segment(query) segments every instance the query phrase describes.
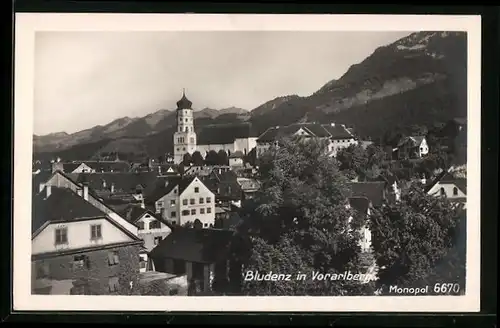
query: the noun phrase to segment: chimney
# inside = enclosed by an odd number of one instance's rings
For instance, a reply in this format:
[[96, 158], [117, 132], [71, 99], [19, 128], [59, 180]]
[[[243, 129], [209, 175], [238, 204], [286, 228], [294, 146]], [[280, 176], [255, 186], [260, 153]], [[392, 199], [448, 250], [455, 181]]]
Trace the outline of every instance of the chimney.
[[102, 186], [104, 190], [106, 187], [106, 181], [104, 180], [102, 180]]
[[88, 200], [88, 184], [89, 183], [85, 182], [83, 184], [83, 197], [87, 202]]
[[83, 192], [81, 188], [78, 188], [77, 191], [78, 196], [83, 197]]
[[144, 198], [143, 196], [141, 199], [141, 202], [140, 207], [144, 209], [145, 209], [145, 205]]
[[46, 192], [46, 198], [48, 198], [51, 194], [51, 185], [47, 185], [45, 186]]
[[115, 189], [115, 185], [113, 182], [111, 185], [111, 193], [114, 193]]

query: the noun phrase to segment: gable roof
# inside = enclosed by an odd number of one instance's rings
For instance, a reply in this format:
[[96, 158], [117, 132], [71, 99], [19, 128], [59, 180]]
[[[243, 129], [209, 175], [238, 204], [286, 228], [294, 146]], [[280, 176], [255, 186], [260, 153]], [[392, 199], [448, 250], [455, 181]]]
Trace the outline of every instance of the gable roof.
[[424, 188], [424, 191], [428, 193], [437, 183], [442, 183], [446, 184], [447, 183], [454, 184], [465, 194], [467, 194], [467, 182], [466, 178], [458, 178], [454, 177], [450, 170], [446, 170], [442, 172]]
[[218, 144], [233, 144], [236, 139], [250, 138], [256, 136], [250, 123], [240, 123], [238, 124], [232, 123], [230, 124], [215, 124], [203, 126], [199, 132], [197, 132], [197, 142], [199, 145]]
[[66, 174], [79, 184], [84, 181], [88, 181], [89, 187], [96, 191], [107, 190], [111, 190], [111, 185], [114, 185], [114, 192], [135, 192], [138, 187], [144, 189], [155, 182], [157, 176], [157, 172], [109, 172], [105, 173], [76, 173]]
[[33, 196], [32, 205], [32, 235], [47, 223], [52, 221], [57, 222], [64, 222], [77, 221], [86, 218], [90, 218], [107, 217], [106, 213], [103, 212], [85, 200], [80, 196], [71, 190], [66, 188], [60, 188], [51, 186], [51, 193], [49, 197], [46, 197], [46, 189], [39, 193]]
[[419, 146], [423, 141], [425, 138], [425, 136], [408, 136], [410, 137], [406, 137], [400, 140], [397, 146], [398, 147], [400, 147], [407, 143], [410, 143], [415, 147]]
[[366, 215], [369, 207], [370, 203], [369, 199], [366, 197], [351, 197], [347, 200], [349, 200], [349, 205], [356, 210], [359, 215]]
[[156, 215], [153, 211], [147, 208], [143, 208], [139, 206], [135, 205], [130, 205], [122, 212], [123, 216], [130, 222], [134, 224], [136, 224], [138, 220], [144, 216], [146, 214], [148, 214], [155, 219], [163, 223], [169, 227], [171, 229], [175, 228], [168, 222], [161, 217]]
[[295, 123], [290, 125], [281, 127], [280, 126], [268, 128], [263, 134], [261, 134], [257, 140], [259, 142], [271, 142], [283, 137], [292, 135], [301, 129], [307, 132], [309, 136], [313, 137], [337, 139], [349, 139], [354, 137], [343, 125], [331, 124], [305, 123]]
[[84, 161], [85, 164], [92, 168], [97, 172], [128, 172], [130, 169], [130, 164], [126, 162], [122, 161]]
[[150, 257], [160, 259], [168, 258], [200, 263], [214, 263], [225, 258], [228, 255], [230, 243], [233, 235], [233, 231], [214, 229], [202, 229], [177, 227], [150, 252]]
[[385, 198], [385, 192], [386, 182], [352, 182], [348, 183], [349, 193], [349, 197], [364, 197], [368, 199], [373, 205], [378, 206], [384, 202]]
[[157, 200], [171, 192], [175, 187], [178, 187], [178, 195], [180, 196], [183, 192], [196, 178], [195, 176], [184, 177], [176, 176], [167, 176], [161, 178], [163, 179], [158, 179], [155, 187], [152, 192], [144, 196], [147, 203], [153, 203], [157, 201]]

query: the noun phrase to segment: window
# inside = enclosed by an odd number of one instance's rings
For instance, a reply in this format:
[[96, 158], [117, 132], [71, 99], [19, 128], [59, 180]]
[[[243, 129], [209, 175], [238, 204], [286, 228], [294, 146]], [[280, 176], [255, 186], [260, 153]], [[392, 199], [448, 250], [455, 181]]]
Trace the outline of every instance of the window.
[[55, 230], [55, 244], [57, 245], [62, 244], [66, 244], [68, 243], [67, 232], [67, 228], [65, 227], [63, 228], [59, 228]]
[[170, 291], [169, 289], [169, 294], [170, 296], [177, 295], [178, 295], [178, 289], [171, 289]]
[[188, 205], [188, 200], [187, 199], [183, 199], [183, 205]]
[[175, 149], [178, 151], [181, 149], [179, 148]]
[[185, 149], [187, 148], [183, 147], [183, 151], [187, 150]]
[[190, 199], [190, 204], [193, 205], [195, 204], [195, 199]]
[[84, 255], [76, 255], [78, 256], [74, 256], [73, 263], [73, 269], [84, 268], [84, 267], [88, 269], [89, 267], [90, 269], [90, 262], [88, 258], [88, 256]]
[[453, 189], [453, 195], [456, 196], [458, 195], [458, 189], [459, 188], [455, 187]]
[[188, 120], [189, 119], [185, 118], [185, 122], [188, 122]]
[[140, 257], [139, 260], [140, 265], [140, 269], [145, 269], [147, 265], [147, 262], [143, 259], [145, 258]]
[[163, 201], [158, 201], [157, 203], [157, 207], [161, 208], [165, 206], [164, 205]]
[[182, 216], [189, 216], [190, 213], [189, 210], [183, 210], [182, 212]]
[[440, 195], [444, 196], [445, 195], [446, 195], [444, 188], [440, 188]]
[[175, 206], [175, 202], [176, 204], [175, 200], [171, 200], [170, 203], [171, 206]]
[[149, 229], [160, 229], [161, 227], [161, 223], [159, 221], [155, 220], [149, 223]]
[[177, 212], [173, 211], [170, 213], [170, 217], [172, 218], [176, 217], [176, 213]]
[[36, 277], [38, 279], [42, 278], [46, 278], [49, 276], [50, 272], [50, 267], [48, 263], [39, 263], [41, 264], [37, 266]]
[[195, 142], [194, 138], [192, 137], [191, 136], [190, 141], [193, 145]]
[[228, 186], [227, 191], [229, 195], [231, 192], [231, 186]]
[[92, 240], [101, 239], [102, 237], [101, 225], [100, 224], [98, 225], [91, 225], [91, 238]]
[[205, 223], [204, 226], [205, 228], [208, 227], [208, 223]]
[[119, 282], [118, 277], [110, 277], [108, 284], [110, 293], [111, 292], [117, 292], [119, 287]]
[[206, 203], [211, 203], [211, 198], [209, 197], [206, 198]]
[[211, 208], [207, 208], [207, 214], [210, 214], [211, 212]]
[[194, 190], [195, 193], [199, 193], [199, 187], [195, 187]]
[[109, 252], [108, 255], [108, 262], [109, 266], [113, 266], [119, 264], [119, 259], [118, 252], [114, 251], [115, 252]]
[[159, 237], [155, 237], [154, 240], [154, 245], [158, 245], [162, 240], [162, 238], [160, 235]]
[[191, 215], [196, 215], [196, 209], [191, 209]]
[[205, 209], [203, 208], [200, 209], [200, 214], [205, 214]]
[[138, 230], [144, 230], [144, 222], [139, 222], [138, 225]]
[[203, 204], [204, 202], [204, 198], [200, 197], [199, 200], [199, 204]]

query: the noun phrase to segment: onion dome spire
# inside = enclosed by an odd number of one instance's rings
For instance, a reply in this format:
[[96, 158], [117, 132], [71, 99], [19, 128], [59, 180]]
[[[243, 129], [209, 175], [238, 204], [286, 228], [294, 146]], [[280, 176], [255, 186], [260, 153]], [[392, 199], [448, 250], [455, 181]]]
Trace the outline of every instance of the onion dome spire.
[[177, 110], [187, 109], [191, 109], [192, 107], [192, 103], [185, 95], [185, 89], [183, 89], [183, 95], [181, 99], [177, 102]]

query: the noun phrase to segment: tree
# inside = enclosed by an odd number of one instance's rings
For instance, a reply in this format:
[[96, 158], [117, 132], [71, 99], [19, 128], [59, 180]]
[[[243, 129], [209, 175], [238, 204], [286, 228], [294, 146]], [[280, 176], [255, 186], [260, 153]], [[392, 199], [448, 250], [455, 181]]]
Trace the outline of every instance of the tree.
[[195, 151], [192, 155], [192, 161], [193, 165], [199, 166], [203, 166], [204, 164], [204, 160], [200, 152], [199, 151]]
[[[242, 268], [244, 275], [248, 272], [287, 274], [294, 276], [299, 273], [307, 274], [305, 281], [241, 281], [241, 290], [244, 294], [253, 295], [340, 295], [348, 293], [353, 294], [360, 284], [352, 281], [313, 281], [311, 276], [314, 270], [323, 273], [336, 273], [350, 270], [359, 272], [357, 265], [360, 253], [359, 240], [359, 229], [362, 225], [361, 216], [355, 216], [349, 224], [349, 219], [354, 213], [346, 207], [348, 181], [338, 169], [336, 160], [326, 154], [326, 143], [317, 139], [310, 139], [306, 142], [295, 138], [281, 140], [278, 147], [273, 147], [263, 156], [259, 170], [262, 187], [252, 200], [244, 203], [241, 213], [243, 221], [239, 227], [233, 247], [233, 258]], [[239, 280], [237, 272], [233, 279]]]
[[228, 155], [225, 151], [221, 149], [217, 154], [218, 156], [218, 165], [228, 165]]
[[246, 154], [244, 158], [244, 163], [248, 163], [249, 164], [253, 167], [257, 166], [256, 165], [256, 147], [254, 147], [251, 151]]
[[361, 145], [355, 145], [353, 144], [348, 147], [340, 150], [337, 154], [336, 158], [340, 163], [340, 170], [352, 170], [358, 174], [362, 174], [366, 167], [368, 160], [367, 154], [364, 149]]
[[213, 150], [210, 150], [207, 154], [205, 158], [205, 164], [211, 166], [218, 165], [219, 161], [218, 153]]
[[[460, 211], [451, 204], [447, 199], [428, 195], [417, 184], [410, 186], [409, 191], [403, 194], [400, 202], [388, 206], [384, 206], [373, 211], [369, 224], [372, 236], [372, 245], [379, 270], [377, 285], [386, 293], [389, 286], [394, 285], [409, 287], [424, 287], [431, 281], [436, 281], [435, 269], [437, 264], [441, 263], [456, 243], [456, 229], [459, 218]], [[442, 277], [442, 283], [446, 280]]]
[[182, 165], [183, 163], [186, 166], [190, 166], [192, 163], [192, 158], [190, 154], [189, 153], [185, 153], [183, 157]]

